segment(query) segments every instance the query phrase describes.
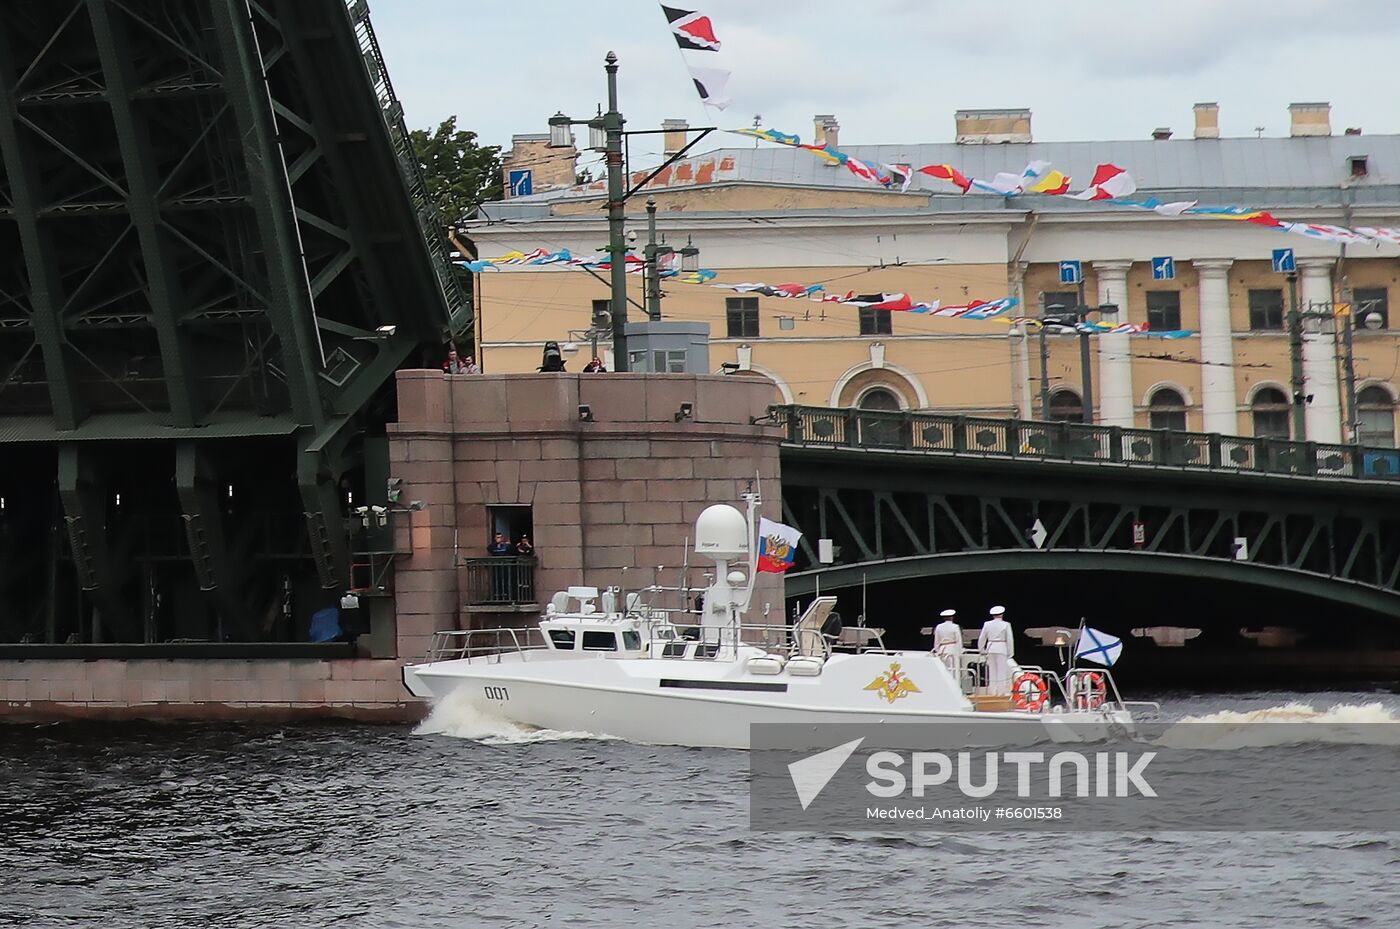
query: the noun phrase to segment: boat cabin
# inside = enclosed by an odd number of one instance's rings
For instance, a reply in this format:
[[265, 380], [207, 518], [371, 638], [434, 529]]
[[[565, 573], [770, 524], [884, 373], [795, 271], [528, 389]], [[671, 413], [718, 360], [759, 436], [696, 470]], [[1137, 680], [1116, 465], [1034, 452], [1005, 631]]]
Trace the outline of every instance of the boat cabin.
[[[619, 610], [618, 593], [612, 590], [599, 591], [596, 587], [571, 587], [554, 595], [539, 626], [548, 649], [558, 652], [591, 653], [599, 657], [634, 658], [643, 656], [647, 649], [646, 639], [655, 636], [655, 631], [644, 631], [642, 621]], [[638, 604], [638, 594], [627, 594], [627, 607], [636, 611]]]

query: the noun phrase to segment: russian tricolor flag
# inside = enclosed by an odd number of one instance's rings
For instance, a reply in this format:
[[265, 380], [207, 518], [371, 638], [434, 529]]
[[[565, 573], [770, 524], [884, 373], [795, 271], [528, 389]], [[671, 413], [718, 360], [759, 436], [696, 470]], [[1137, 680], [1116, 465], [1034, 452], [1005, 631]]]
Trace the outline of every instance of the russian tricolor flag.
[[798, 542], [802, 535], [800, 531], [792, 527], [761, 517], [759, 529], [759, 542], [757, 566], [759, 572], [783, 573], [793, 566]]

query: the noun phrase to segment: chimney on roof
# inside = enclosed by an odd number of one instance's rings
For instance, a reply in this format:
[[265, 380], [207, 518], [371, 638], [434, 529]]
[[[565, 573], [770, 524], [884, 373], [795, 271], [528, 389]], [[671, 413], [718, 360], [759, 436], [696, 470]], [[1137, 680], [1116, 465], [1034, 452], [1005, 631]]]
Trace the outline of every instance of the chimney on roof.
[[1293, 103], [1289, 105], [1291, 137], [1331, 136], [1330, 115], [1330, 102], [1313, 102], [1311, 103]]
[[683, 149], [687, 143], [689, 126], [685, 119], [664, 119], [661, 127], [663, 131], [664, 154], [668, 157]]
[[1165, 127], [1160, 127], [1153, 130], [1152, 137], [1154, 140], [1161, 141], [1169, 140], [1172, 135], [1172, 129]]
[[835, 116], [831, 114], [819, 114], [814, 116], [814, 129], [813, 134], [814, 144], [819, 145], [825, 144], [832, 148], [838, 148], [839, 134], [840, 128]]
[[1219, 105], [1213, 101], [1205, 103], [1197, 103], [1193, 108], [1195, 120], [1194, 139], [1216, 139], [1220, 138], [1219, 121]]
[[1031, 123], [1031, 110], [1023, 108], [1007, 109], [983, 109], [959, 110], [955, 112], [956, 142], [962, 144], [1026, 143], [1032, 142]]

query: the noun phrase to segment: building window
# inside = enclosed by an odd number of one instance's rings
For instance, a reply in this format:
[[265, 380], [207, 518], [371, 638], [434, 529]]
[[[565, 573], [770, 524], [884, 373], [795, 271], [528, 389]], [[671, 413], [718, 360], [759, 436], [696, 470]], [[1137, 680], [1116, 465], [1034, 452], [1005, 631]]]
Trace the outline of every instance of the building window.
[[1153, 393], [1149, 400], [1149, 416], [1151, 429], [1167, 429], [1177, 431], [1187, 431], [1187, 413], [1185, 400], [1179, 391], [1171, 388], [1160, 388]]
[[1051, 393], [1048, 418], [1053, 421], [1068, 422], [1083, 422], [1083, 406], [1082, 401], [1078, 394], [1071, 390], [1063, 389]]
[[1356, 440], [1358, 444], [1375, 447], [1394, 447], [1395, 441], [1394, 404], [1390, 395], [1383, 387], [1374, 385], [1363, 388], [1357, 395], [1357, 412], [1358, 426]]
[[1079, 303], [1077, 291], [1063, 291], [1061, 292], [1044, 292], [1042, 305], [1048, 314], [1052, 315], [1056, 312], [1078, 309]]
[[1281, 330], [1283, 326], [1283, 292], [1279, 289], [1250, 289], [1248, 295], [1250, 329], [1255, 330]]
[[1368, 174], [1368, 157], [1364, 156], [1353, 156], [1349, 158], [1350, 175], [1354, 178], [1365, 178]]
[[1287, 397], [1282, 390], [1274, 388], [1262, 388], [1255, 393], [1252, 403], [1253, 434], [1257, 437], [1286, 439], [1290, 438], [1290, 408]]
[[[1354, 290], [1352, 304], [1356, 327], [1363, 330], [1388, 328], [1388, 289], [1383, 288], [1359, 288]], [[1367, 320], [1373, 316], [1378, 316], [1379, 319]]]
[[611, 299], [594, 299], [592, 302], [592, 312], [591, 325], [596, 328], [604, 328], [610, 325]]
[[883, 387], [877, 387], [870, 390], [860, 398], [857, 405], [861, 410], [884, 411], [898, 411], [902, 408], [899, 400], [893, 392]]
[[879, 335], [892, 333], [892, 311], [885, 309], [878, 309], [871, 307], [859, 307], [859, 331], [861, 335]]
[[686, 373], [687, 352], [683, 350], [677, 351], [671, 351], [653, 350], [652, 355], [651, 373]]
[[735, 297], [726, 299], [727, 335], [731, 338], [755, 338], [759, 336], [759, 302], [757, 297]]
[[1180, 295], [1179, 291], [1148, 291], [1146, 295], [1147, 309], [1147, 322], [1150, 329], [1160, 331], [1181, 329]]

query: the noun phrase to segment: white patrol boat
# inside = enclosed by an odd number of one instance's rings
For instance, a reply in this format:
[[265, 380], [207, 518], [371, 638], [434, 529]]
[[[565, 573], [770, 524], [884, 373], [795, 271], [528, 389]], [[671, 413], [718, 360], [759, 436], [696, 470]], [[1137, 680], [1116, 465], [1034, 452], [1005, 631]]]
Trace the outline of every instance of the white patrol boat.
[[[1070, 669], [1063, 674], [1011, 662], [1011, 694], [989, 694], [984, 658], [974, 649], [946, 659], [925, 651], [887, 651], [878, 628], [842, 627], [833, 612], [836, 597], [818, 596], [793, 625], [747, 624], [741, 621], [752, 594], [757, 561], [754, 526], [758, 495], [749, 493], [747, 516], [731, 505], [707, 507], [696, 523], [695, 552], [716, 562], [713, 582], [703, 589], [703, 609], [689, 610], [690, 589], [653, 587], [629, 593], [613, 588], [573, 587], [555, 594], [536, 630], [498, 629], [438, 632], [426, 661], [403, 667], [404, 683], [413, 694], [433, 701], [460, 700], [488, 716], [540, 729], [588, 732], [642, 743], [747, 748], [751, 723], [907, 723], [931, 720], [1044, 722], [1048, 738], [1061, 742], [1097, 739], [1131, 731], [1132, 717], [1107, 669]], [[681, 608], [664, 608], [657, 603], [674, 596]]]

